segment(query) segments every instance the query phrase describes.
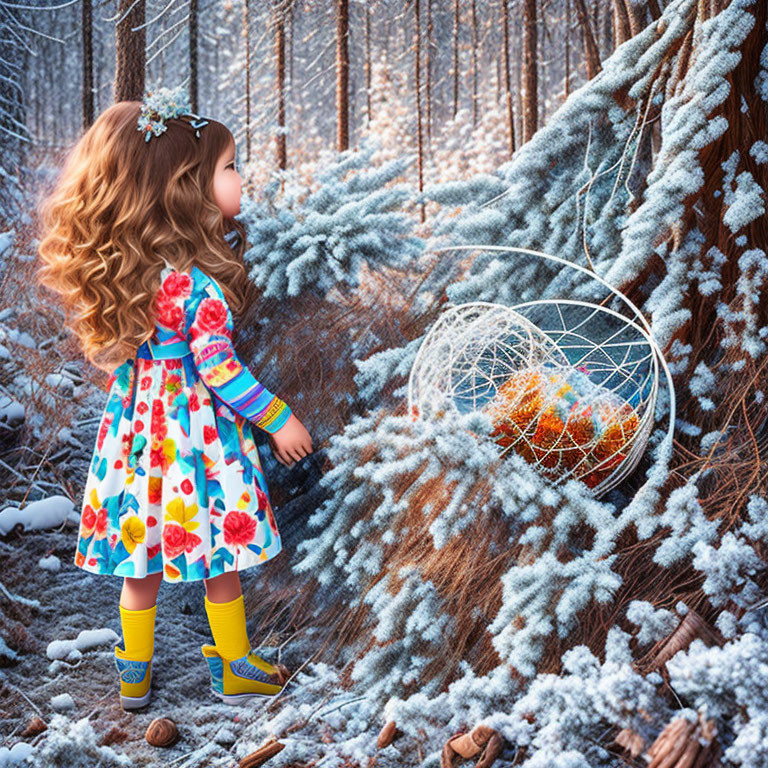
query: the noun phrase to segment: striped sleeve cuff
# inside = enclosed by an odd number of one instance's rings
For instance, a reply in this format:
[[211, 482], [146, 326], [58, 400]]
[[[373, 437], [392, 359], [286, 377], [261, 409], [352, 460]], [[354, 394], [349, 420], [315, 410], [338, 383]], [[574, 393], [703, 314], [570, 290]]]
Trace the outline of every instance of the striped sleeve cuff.
[[275, 433], [283, 426], [290, 416], [292, 412], [290, 408], [286, 403], [275, 395], [272, 401], [262, 417], [258, 421], [254, 422], [256, 426], [270, 433]]

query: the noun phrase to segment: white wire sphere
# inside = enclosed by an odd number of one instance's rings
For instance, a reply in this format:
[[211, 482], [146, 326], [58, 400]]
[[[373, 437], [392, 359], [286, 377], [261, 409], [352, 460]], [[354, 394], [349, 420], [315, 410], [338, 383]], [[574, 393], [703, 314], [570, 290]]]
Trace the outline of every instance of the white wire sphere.
[[535, 325], [518, 312], [506, 306], [484, 302], [473, 302], [459, 305], [444, 312], [429, 331], [420, 347], [410, 373], [408, 389], [409, 413], [426, 418], [439, 418], [450, 412], [468, 413], [484, 406], [514, 371], [548, 362], [566, 364], [566, 360], [555, 343]]
[[512, 449], [539, 467], [556, 484], [573, 477], [584, 480], [594, 495], [600, 495], [621, 482], [637, 464], [646, 446], [653, 423], [659, 376], [657, 349], [643, 328], [629, 318], [609, 308], [585, 302], [557, 299], [526, 302], [512, 307], [486, 302], [471, 302], [447, 309], [425, 337], [412, 367], [408, 384], [409, 412], [417, 418], [440, 418], [450, 414], [483, 411], [491, 415], [502, 454]]

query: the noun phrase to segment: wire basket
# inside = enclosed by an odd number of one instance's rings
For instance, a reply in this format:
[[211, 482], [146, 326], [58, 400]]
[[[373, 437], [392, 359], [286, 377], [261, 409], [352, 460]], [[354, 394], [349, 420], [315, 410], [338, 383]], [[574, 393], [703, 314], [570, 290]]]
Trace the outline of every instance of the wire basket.
[[630, 474], [644, 453], [654, 422], [661, 370], [665, 371], [670, 392], [670, 433], [674, 428], [674, 391], [669, 370], [642, 314], [627, 298], [594, 273], [570, 262], [528, 249], [493, 246], [455, 246], [446, 250], [479, 248], [521, 252], [550, 259], [584, 272], [603, 285], [631, 311], [632, 317], [600, 304], [568, 299], [540, 299], [509, 307], [489, 302], [468, 302], [446, 310], [422, 341], [410, 374], [408, 386], [409, 412], [416, 418], [442, 418], [452, 413], [486, 412], [494, 426], [491, 436], [503, 456], [511, 450], [522, 456], [556, 484], [571, 478], [582, 480], [596, 497], [616, 486]]

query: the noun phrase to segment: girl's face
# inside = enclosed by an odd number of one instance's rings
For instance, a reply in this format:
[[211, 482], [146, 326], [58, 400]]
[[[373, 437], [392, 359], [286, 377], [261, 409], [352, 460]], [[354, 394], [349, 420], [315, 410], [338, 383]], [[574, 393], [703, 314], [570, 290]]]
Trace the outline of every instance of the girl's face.
[[233, 218], [240, 210], [241, 188], [242, 179], [235, 169], [235, 146], [232, 142], [218, 159], [215, 168], [213, 180], [213, 193], [215, 202], [221, 210], [224, 217]]

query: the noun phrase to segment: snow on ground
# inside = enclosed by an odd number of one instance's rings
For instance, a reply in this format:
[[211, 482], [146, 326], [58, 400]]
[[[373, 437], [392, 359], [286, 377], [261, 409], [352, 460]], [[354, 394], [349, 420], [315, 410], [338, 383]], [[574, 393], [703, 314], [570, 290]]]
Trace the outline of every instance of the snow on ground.
[[[303, 633], [280, 650], [280, 661], [297, 673], [278, 699], [236, 707], [221, 703], [209, 692], [210, 676], [199, 645], [213, 642], [204, 611], [202, 583], [162, 583], [158, 598], [152, 704], [144, 711], [123, 713], [119, 701], [119, 686], [112, 647], [122, 640], [118, 606], [123, 578], [86, 573], [72, 564], [77, 525], [68, 519], [62, 531], [15, 533], [0, 543], [0, 584], [0, 624], [2, 635], [18, 650], [11, 659], [0, 650], [0, 765], [83, 766], [233, 766], [273, 733], [286, 747], [269, 762], [270, 767], [309, 765], [354, 765], [336, 754], [378, 755], [377, 766], [404, 764], [396, 744], [376, 752], [376, 737], [383, 723], [356, 717], [366, 699], [343, 688], [333, 667], [310, 661], [315, 647], [311, 633]], [[181, 736], [173, 747], [162, 749], [149, 745], [143, 736], [150, 721], [159, 716], [173, 719]], [[287, 560], [242, 572], [241, 581], [248, 606], [252, 592], [269, 579], [286, 574]], [[20, 735], [34, 715], [44, 719], [49, 729], [33, 738]], [[63, 567], [57, 572], [39, 566], [40, 560], [58, 557]], [[349, 744], [334, 743], [330, 731], [346, 727]], [[277, 645], [258, 649], [263, 656], [277, 661]], [[258, 618], [255, 609], [248, 612], [249, 631]], [[254, 649], [264, 639], [250, 636]]]
[[65, 496], [57, 495], [51, 497], [32, 502], [21, 508], [14, 506], [10, 506], [0, 510], [0, 535], [6, 536], [17, 524], [21, 524], [25, 530], [40, 530], [54, 527], [59, 525], [68, 519], [79, 522], [79, 515], [75, 513], [72, 501]]

